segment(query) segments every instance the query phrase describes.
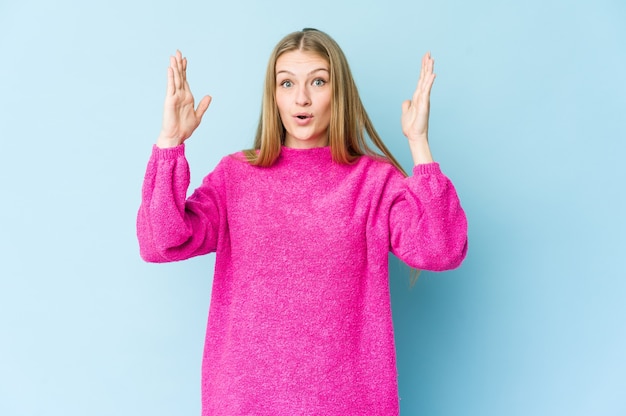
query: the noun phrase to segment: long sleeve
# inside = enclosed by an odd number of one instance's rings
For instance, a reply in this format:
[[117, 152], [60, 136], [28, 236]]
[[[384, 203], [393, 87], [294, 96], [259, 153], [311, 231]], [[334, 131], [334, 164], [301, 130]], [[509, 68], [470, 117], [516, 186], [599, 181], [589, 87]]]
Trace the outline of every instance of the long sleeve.
[[403, 180], [403, 191], [397, 194], [391, 206], [389, 219], [391, 251], [410, 266], [425, 270], [438, 271], [448, 270], [458, 267], [466, 256], [467, 248], [467, 220], [453, 184], [441, 171], [438, 162], [415, 166], [412, 176]]
[[190, 176], [188, 164], [184, 154], [184, 144], [174, 148], [162, 149], [154, 146], [147, 167], [142, 190], [142, 199], [137, 218], [137, 233], [141, 257], [148, 262], [164, 262], [181, 260], [215, 251], [219, 232], [221, 215], [219, 190], [215, 183], [219, 181], [215, 172], [205, 178], [201, 187], [196, 190], [193, 195], [187, 198]]
[[434, 271], [458, 266], [466, 252], [466, 220], [453, 187], [435, 163], [415, 168], [413, 177], [405, 178], [390, 162], [363, 155], [351, 164], [334, 163], [330, 147], [307, 149], [283, 148], [277, 161], [270, 167], [252, 166], [241, 152], [224, 158], [188, 199], [189, 171], [183, 147], [153, 150], [147, 169], [137, 226], [142, 258], [155, 262], [174, 261], [216, 250], [210, 307], [202, 366], [202, 415], [258, 414], [263, 415], [302, 414], [399, 415], [397, 371], [389, 289], [388, 262], [390, 249], [410, 266]]

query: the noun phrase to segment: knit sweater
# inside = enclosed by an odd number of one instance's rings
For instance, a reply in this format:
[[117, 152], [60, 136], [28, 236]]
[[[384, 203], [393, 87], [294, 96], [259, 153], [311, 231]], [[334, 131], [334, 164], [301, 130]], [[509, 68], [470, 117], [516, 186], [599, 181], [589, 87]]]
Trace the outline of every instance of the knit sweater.
[[467, 250], [467, 222], [454, 188], [437, 163], [418, 165], [407, 179], [391, 163], [364, 155], [350, 165], [333, 163], [329, 147], [302, 150], [283, 147], [276, 163], [270, 167], [252, 167], [240, 153], [225, 157], [187, 199], [190, 176], [183, 145], [168, 149], [154, 147], [146, 172], [137, 224], [141, 256], [149, 262], [169, 262], [216, 251], [215, 269], [202, 367], [202, 415], [397, 415], [399, 411], [396, 362], [388, 279], [388, 256], [389, 250], [413, 268], [439, 271], [459, 267]]

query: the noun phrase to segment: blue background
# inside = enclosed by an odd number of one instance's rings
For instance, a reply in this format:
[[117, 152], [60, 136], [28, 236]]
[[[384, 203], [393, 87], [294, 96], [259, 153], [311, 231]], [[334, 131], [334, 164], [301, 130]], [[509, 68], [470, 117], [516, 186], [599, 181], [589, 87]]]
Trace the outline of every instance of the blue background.
[[420, 57], [431, 49], [438, 76], [432, 94], [431, 139], [433, 154], [456, 185], [470, 222], [470, 254], [461, 268], [441, 274], [424, 272], [411, 289], [408, 268], [393, 261], [391, 277], [402, 411], [403, 415], [626, 415], [625, 197], [626, 23], [626, 3], [620, 0], [438, 1], [318, 1], [310, 3], [281, 1], [112, 1], [1, 1], [0, 6], [0, 190], [0, 415], [194, 415], [200, 410], [200, 364], [214, 259], [212, 255], [176, 264], [154, 265], [141, 262], [133, 229], [144, 168], [159, 130], [168, 56], [179, 47], [189, 59], [189, 79], [195, 95], [211, 94], [215, 100], [187, 148], [195, 187], [224, 154], [250, 146], [258, 118], [264, 69], [271, 49], [283, 35], [306, 26], [324, 29], [339, 42], [349, 59], [364, 102], [379, 132], [406, 168], [412, 163], [399, 123], [401, 101], [410, 96], [417, 81]]

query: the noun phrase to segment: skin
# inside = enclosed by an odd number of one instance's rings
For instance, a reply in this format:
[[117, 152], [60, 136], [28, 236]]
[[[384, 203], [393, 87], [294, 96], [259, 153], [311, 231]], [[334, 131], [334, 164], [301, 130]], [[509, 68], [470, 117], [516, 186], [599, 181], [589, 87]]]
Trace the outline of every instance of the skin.
[[315, 54], [299, 51], [286, 52], [278, 58], [276, 64], [276, 87], [275, 98], [281, 119], [286, 132], [284, 146], [295, 148], [303, 148], [322, 147], [328, 145], [328, 128], [330, 123], [332, 91], [330, 81], [329, 62]]
[[190, 137], [193, 132], [199, 125], [204, 114], [208, 108], [212, 98], [208, 95], [203, 97], [196, 108], [193, 96], [186, 78], [187, 59], [182, 57], [181, 52], [177, 50], [175, 56], [170, 57], [170, 64], [167, 75], [167, 88], [164, 106], [162, 128], [156, 143], [158, 147], [163, 148], [174, 147], [181, 144]]
[[402, 103], [402, 112], [401, 121], [403, 134], [407, 137], [413, 160], [415, 165], [434, 162], [428, 143], [428, 125], [430, 105], [430, 94], [436, 75], [433, 71], [434, 69], [434, 60], [429, 52], [423, 56], [419, 80], [416, 88], [411, 99], [407, 100]]
[[[330, 80], [328, 74], [328, 63], [317, 55], [300, 51], [284, 53], [277, 61], [277, 81], [276, 100], [286, 132], [285, 146], [307, 148], [328, 145], [327, 132], [330, 120]], [[161, 148], [176, 147], [188, 139], [200, 123], [211, 102], [211, 96], [205, 95], [196, 106], [186, 78], [187, 61], [178, 50], [175, 55], [171, 57], [167, 75], [167, 88], [164, 106], [162, 127], [156, 145]], [[428, 123], [430, 107], [430, 93], [436, 76], [434, 72], [434, 61], [429, 52], [423, 56], [419, 80], [411, 99], [403, 102], [401, 120], [402, 130], [407, 139], [415, 165], [433, 162], [428, 142]], [[309, 114], [308, 120], [297, 120], [297, 114]]]

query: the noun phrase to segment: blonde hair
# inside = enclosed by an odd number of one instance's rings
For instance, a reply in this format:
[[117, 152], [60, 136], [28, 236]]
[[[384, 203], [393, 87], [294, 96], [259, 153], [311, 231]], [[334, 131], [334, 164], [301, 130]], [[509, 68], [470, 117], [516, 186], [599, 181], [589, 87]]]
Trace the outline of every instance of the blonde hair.
[[[253, 149], [244, 151], [249, 163], [254, 165], [267, 167], [272, 165], [279, 156], [285, 137], [285, 130], [280, 118], [275, 98], [276, 84], [275, 66], [278, 59], [284, 53], [298, 50], [313, 53], [328, 61], [330, 69], [330, 82], [332, 90], [331, 111], [329, 130], [329, 143], [333, 159], [336, 163], [349, 164], [362, 155], [367, 155], [386, 158], [390, 162], [406, 176], [406, 173], [381, 140], [363, 106], [346, 58], [339, 46], [329, 35], [316, 29], [306, 28], [301, 31], [294, 32], [284, 37], [275, 47], [269, 59], [266, 72], [262, 101], [261, 113]], [[367, 143], [367, 136], [383, 154], [376, 153]]]

